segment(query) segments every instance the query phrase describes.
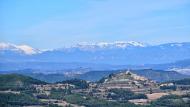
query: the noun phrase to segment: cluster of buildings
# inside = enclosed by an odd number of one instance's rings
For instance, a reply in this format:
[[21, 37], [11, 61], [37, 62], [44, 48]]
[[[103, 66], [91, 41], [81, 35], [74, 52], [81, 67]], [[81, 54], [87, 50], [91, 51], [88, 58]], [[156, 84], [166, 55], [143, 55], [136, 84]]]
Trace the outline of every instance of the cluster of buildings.
[[57, 84], [53, 84], [39, 85], [32, 85], [34, 86], [36, 90], [41, 91], [51, 91], [53, 89], [64, 89], [75, 88], [75, 86], [71, 84], [63, 84], [59, 83]]

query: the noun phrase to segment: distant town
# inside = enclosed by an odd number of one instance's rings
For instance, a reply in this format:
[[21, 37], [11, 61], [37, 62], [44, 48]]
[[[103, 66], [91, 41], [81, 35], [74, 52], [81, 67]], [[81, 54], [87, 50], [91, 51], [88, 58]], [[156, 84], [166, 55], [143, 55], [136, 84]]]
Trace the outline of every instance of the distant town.
[[[73, 79], [55, 83], [47, 83], [39, 80], [33, 79], [30, 77], [24, 76], [17, 74], [4, 74], [0, 75], [0, 81], [1, 87], [0, 96], [1, 106], [16, 106], [35, 107], [39, 106], [39, 107], [43, 106], [78, 107], [92, 107], [90, 106], [97, 107], [101, 106], [104, 107], [121, 107], [125, 106], [134, 107], [154, 107], [156, 106], [171, 107], [177, 104], [184, 107], [189, 106], [190, 99], [189, 94], [190, 96], [190, 84], [189, 79], [185, 79], [160, 83], [158, 83], [145, 77], [138, 75], [127, 70], [128, 71], [121, 71], [117, 73], [113, 73], [106, 76], [96, 82], [92, 82], [78, 79]], [[170, 100], [167, 104], [163, 102], [169, 99], [170, 99]], [[8, 96], [15, 96], [9, 100]], [[21, 101], [24, 100], [24, 102]]]

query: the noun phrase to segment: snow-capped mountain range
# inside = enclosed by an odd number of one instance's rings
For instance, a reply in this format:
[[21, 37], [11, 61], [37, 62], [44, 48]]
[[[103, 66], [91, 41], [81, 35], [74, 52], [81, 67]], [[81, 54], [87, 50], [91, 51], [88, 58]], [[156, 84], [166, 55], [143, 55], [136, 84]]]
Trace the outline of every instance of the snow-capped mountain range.
[[[61, 48], [55, 49], [48, 49], [44, 50], [36, 49], [28, 45], [22, 44], [24, 45], [17, 45], [10, 43], [0, 43], [0, 52], [5, 51], [12, 51], [17, 52], [21, 54], [30, 55], [39, 54], [44, 52], [53, 51], [62, 51], [67, 50], [78, 49], [84, 51], [94, 51], [106, 49], [118, 49], [135, 48], [140, 48], [151, 47], [151, 45], [146, 44], [138, 42], [132, 41], [118, 41], [114, 42], [102, 42], [94, 43], [82, 42], [72, 46], [68, 47]], [[163, 49], [166, 47], [181, 47], [188, 43], [169, 43], [171, 44], [166, 44], [156, 45]]]
[[9, 43], [0, 43], [0, 51], [13, 51], [18, 52], [22, 54], [30, 55], [40, 53], [40, 50], [36, 49], [33, 48], [27, 45], [17, 45]]
[[69, 62], [90, 63], [97, 63], [119, 65], [123, 65], [127, 64], [132, 65], [141, 64], [158, 64], [174, 62], [179, 60], [190, 59], [190, 43], [187, 42], [183, 43], [172, 43], [157, 45], [153, 45], [155, 46], [145, 44], [138, 42], [133, 41], [125, 42], [121, 42], [116, 41], [118, 42], [106, 43], [108, 42], [92, 43], [82, 43], [74, 45], [74, 46], [56, 49], [47, 50], [43, 50], [35, 49], [27, 45], [17, 45], [9, 43], [0, 43], [0, 62], [24, 62], [22, 61], [29, 62], [64, 62]]
[[11, 51], [20, 52], [22, 54], [30, 55], [34, 54], [38, 54], [46, 51], [63, 50], [69, 50], [67, 49], [77, 48], [81, 50], [91, 51], [95, 50], [104, 49], [123, 48], [124, 50], [124, 48], [133, 47], [146, 47], [146, 45], [142, 43], [133, 41], [125, 42], [127, 41], [118, 41], [114, 42], [106, 42], [92, 43], [82, 42], [77, 44], [70, 47], [61, 48], [57, 49], [51, 49], [47, 50], [49, 49], [43, 50], [35, 49], [30, 46], [26, 45], [17, 45], [9, 43], [0, 43], [0, 51]]
[[93, 43], [89, 43], [85, 42], [77, 44], [77, 45], [71, 47], [79, 48], [84, 50], [103, 49], [108, 48], [106, 49], [120, 48], [135, 47], [145, 47], [146, 45], [142, 43], [133, 41], [125, 42], [127, 41], [118, 41], [114, 42], [105, 42]]

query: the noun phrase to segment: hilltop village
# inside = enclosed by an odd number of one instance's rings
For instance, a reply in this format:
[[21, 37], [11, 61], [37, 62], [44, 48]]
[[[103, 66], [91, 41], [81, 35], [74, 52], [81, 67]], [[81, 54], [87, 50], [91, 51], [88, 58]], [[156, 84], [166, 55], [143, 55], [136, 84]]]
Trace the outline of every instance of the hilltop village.
[[[133, 107], [138, 107], [145, 106], [149, 107], [153, 106], [161, 107], [159, 106], [168, 107], [173, 107], [172, 104], [177, 105], [172, 100], [178, 101], [177, 104], [185, 105], [184, 107], [189, 106], [190, 98], [190, 84], [185, 84], [188, 82], [181, 82], [172, 81], [161, 83], [157, 83], [157, 82], [131, 72], [129, 71], [122, 71], [118, 73], [113, 73], [103, 78], [96, 82], [92, 82], [78, 79], [68, 80], [60, 82], [54, 83], [47, 83], [29, 77], [25, 77], [21, 75], [13, 74], [2, 75], [1, 90], [0, 92], [1, 98], [0, 97], [1, 105], [6, 106], [10, 106], [14, 105], [27, 107], [37, 106], [41, 107], [46, 106], [79, 107], [92, 107], [90, 106], [97, 107], [122, 107], [126, 106]], [[14, 96], [22, 99], [18, 101], [15, 99], [6, 99], [8, 93], [9, 96]], [[169, 101], [170, 106], [162, 104], [166, 99], [164, 98], [171, 99], [170, 103]], [[2, 82], [6, 80], [6, 76], [11, 76], [13, 80], [9, 80], [6, 84]], [[23, 104], [22, 100], [25, 100]], [[24, 99], [22, 98], [27, 97]]]

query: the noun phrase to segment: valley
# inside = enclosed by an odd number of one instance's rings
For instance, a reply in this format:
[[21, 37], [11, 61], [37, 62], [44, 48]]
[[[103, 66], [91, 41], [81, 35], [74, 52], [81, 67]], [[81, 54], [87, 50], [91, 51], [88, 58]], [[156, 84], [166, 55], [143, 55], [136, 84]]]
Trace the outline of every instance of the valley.
[[0, 107], [190, 107], [190, 12], [190, 0], [0, 0]]
[[[0, 77], [0, 106], [8, 106], [12, 107], [13, 106], [38, 107], [126, 107], [124, 106], [131, 107], [174, 107], [171, 105], [176, 105], [176, 100], [178, 105], [178, 106], [183, 107], [188, 107], [190, 99], [190, 85], [189, 78], [185, 79], [178, 80], [174, 80], [162, 82], [157, 82], [140, 75], [136, 74], [129, 70], [124, 70], [119, 72], [115, 72], [108, 75], [95, 82], [78, 79], [72, 79], [53, 83], [49, 83], [18, 74], [1, 74]], [[169, 99], [171, 100], [167, 104], [163, 103], [165, 101]]]
[[189, 80], [190, 76], [190, 65], [190, 42], [176, 43], [169, 43], [157, 45], [151, 45], [133, 41], [124, 42], [120, 41], [115, 42], [85, 43], [73, 45], [69, 47], [45, 50], [36, 49], [27, 45], [17, 45], [9, 43], [0, 43], [0, 106], [5, 107], [190, 107], [190, 82]]
[[[80, 69], [68, 70], [59, 70], [61, 71], [53, 70], [38, 70], [30, 69], [11, 71], [1, 71], [1, 74], [14, 73], [16, 73], [32, 77], [36, 79], [52, 83], [54, 82], [66, 80], [77, 78], [78, 79], [82, 79], [88, 81], [94, 81], [94, 82], [99, 80], [104, 77], [107, 76], [112, 73], [118, 73], [116, 72], [126, 71], [130, 69], [109, 70], [102, 70], [84, 71], [86, 70], [82, 71], [84, 69], [78, 68]], [[158, 70], [150, 69], [137, 69], [135, 70], [130, 70], [132, 72], [141, 76], [143, 76], [147, 78], [158, 82], [162, 82], [166, 81], [175, 80], [186, 78], [190, 77], [189, 76], [189, 75], [180, 74], [180, 73], [173, 71]]]

